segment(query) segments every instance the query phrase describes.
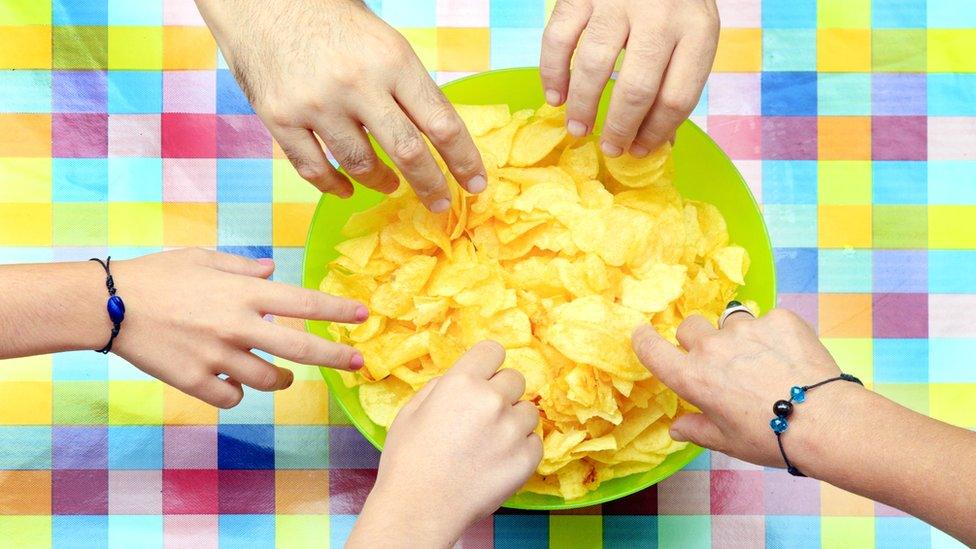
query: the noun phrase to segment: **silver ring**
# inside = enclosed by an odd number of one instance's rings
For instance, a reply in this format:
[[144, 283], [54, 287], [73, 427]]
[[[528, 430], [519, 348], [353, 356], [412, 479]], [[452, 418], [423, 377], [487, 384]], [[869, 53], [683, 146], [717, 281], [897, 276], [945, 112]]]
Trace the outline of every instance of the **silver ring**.
[[749, 315], [750, 317], [755, 318], [755, 316], [751, 310], [747, 307], [743, 305], [738, 305], [725, 309], [720, 317], [718, 322], [719, 328], [722, 328], [728, 317], [735, 313], [743, 312]]

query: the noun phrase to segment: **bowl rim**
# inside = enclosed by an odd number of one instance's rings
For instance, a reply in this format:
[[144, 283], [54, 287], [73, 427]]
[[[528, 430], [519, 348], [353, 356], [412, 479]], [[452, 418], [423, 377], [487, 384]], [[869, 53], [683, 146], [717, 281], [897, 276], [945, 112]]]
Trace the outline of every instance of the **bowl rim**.
[[[537, 511], [550, 511], [567, 510], [598, 505], [623, 498], [649, 488], [683, 469], [703, 452], [702, 448], [690, 442], [685, 449], [670, 455], [659, 465], [643, 474], [652, 473], [674, 457], [681, 462], [674, 471], [652, 475], [645, 481], [612, 494], [608, 494], [592, 500], [584, 498], [579, 502], [564, 499], [557, 503], [511, 503], [509, 499], [502, 503], [501, 507], [513, 509]], [[712, 143], [724, 159], [733, 169], [741, 185], [749, 196], [753, 214], [759, 217], [763, 237], [772, 250], [772, 244], [766, 222], [754, 193], [739, 170], [725, 151], [703, 130], [689, 118], [678, 127], [686, 127]], [[302, 285], [306, 288], [309, 281], [305, 279], [309, 257], [309, 246], [316, 227], [324, 217], [319, 214], [327, 196], [324, 192], [317, 202], [306, 237], [302, 258]], [[478, 72], [441, 84], [438, 88], [445, 89], [454, 84], [495, 74], [515, 72], [538, 72], [538, 67], [510, 67]], [[371, 433], [367, 433], [353, 418], [347, 405], [342, 398], [334, 398], [335, 402], [359, 433], [379, 451], [382, 452], [382, 445]], [[318, 368], [330, 391], [330, 398], [337, 396], [334, 384], [342, 382], [337, 372], [325, 367]], [[770, 289], [773, 302], [775, 305], [777, 294], [776, 262], [772, 260]], [[306, 320], [302, 323], [306, 332], [311, 333], [310, 321]]]

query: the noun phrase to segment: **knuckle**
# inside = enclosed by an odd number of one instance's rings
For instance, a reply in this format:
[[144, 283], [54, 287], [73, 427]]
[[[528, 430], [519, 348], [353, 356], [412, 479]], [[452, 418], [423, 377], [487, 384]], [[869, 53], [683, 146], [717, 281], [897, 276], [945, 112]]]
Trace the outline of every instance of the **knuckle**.
[[268, 110], [268, 118], [273, 126], [284, 128], [293, 127], [299, 123], [299, 118], [296, 114], [296, 110], [289, 106], [277, 105], [272, 103]]
[[313, 350], [311, 344], [307, 338], [298, 338], [294, 343], [293, 347], [294, 356], [297, 362], [305, 363], [311, 359]]
[[635, 83], [623, 83], [617, 87], [621, 94], [621, 98], [626, 104], [639, 107], [648, 106], [654, 101], [656, 89], [646, 82]]
[[563, 29], [559, 23], [555, 10], [553, 16], [554, 20], [544, 32], [542, 40], [544, 47], [559, 50], [566, 50], [575, 46], [572, 34]]
[[428, 122], [428, 131], [431, 138], [438, 142], [447, 143], [451, 143], [461, 135], [463, 131], [463, 126], [455, 115], [450, 107], [446, 105], [442, 105], [435, 110]]
[[574, 68], [585, 75], [598, 75], [607, 71], [615, 60], [615, 56], [607, 50], [598, 50], [600, 51], [586, 52], [580, 55], [575, 64]]
[[661, 96], [660, 101], [663, 108], [676, 113], [687, 113], [693, 110], [697, 102], [691, 95], [685, 94], [668, 94]]
[[625, 136], [634, 131], [628, 128], [616, 117], [613, 118], [609, 118], [604, 122], [603, 133], [606, 137], [607, 133], [610, 137], [616, 136]]
[[426, 147], [422, 139], [415, 135], [411, 134], [397, 139], [394, 145], [393, 156], [400, 164], [411, 167], [418, 165], [426, 151]]
[[306, 292], [302, 292], [301, 296], [299, 299], [299, 309], [302, 314], [302, 318], [309, 318], [313, 316], [319, 308], [319, 295], [311, 291]]

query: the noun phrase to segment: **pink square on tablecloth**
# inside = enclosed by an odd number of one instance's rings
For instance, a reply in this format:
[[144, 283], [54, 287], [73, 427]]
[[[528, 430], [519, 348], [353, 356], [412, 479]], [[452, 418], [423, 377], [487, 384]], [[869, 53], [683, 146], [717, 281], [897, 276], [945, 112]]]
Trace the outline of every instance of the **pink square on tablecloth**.
[[761, 104], [760, 77], [759, 73], [713, 73], [708, 79], [708, 112], [712, 115], [761, 115]]
[[762, 466], [755, 465], [729, 456], [720, 452], [714, 451], [711, 454], [711, 470], [737, 470], [760, 471], [764, 469]]
[[108, 513], [108, 472], [105, 468], [94, 470], [55, 470], [51, 471], [52, 514], [63, 515], [103, 515]]
[[737, 27], [740, 28], [757, 28], [761, 26], [761, 0], [718, 0], [717, 5], [719, 12], [722, 27], [727, 28]]
[[742, 516], [719, 515], [711, 517], [712, 533], [712, 548], [744, 549], [765, 547], [765, 518], [761, 516]]
[[929, 319], [928, 294], [918, 293], [873, 293], [872, 297], [873, 325], [873, 337], [878, 338], [916, 338], [923, 339], [929, 337]]
[[930, 117], [928, 121], [928, 159], [945, 160], [976, 160], [976, 117]]
[[873, 116], [871, 122], [872, 146], [872, 160], [927, 160], [927, 116]]
[[163, 19], [164, 25], [183, 26], [204, 26], [205, 24], [193, 0], [163, 0]]
[[163, 112], [190, 113], [213, 113], [216, 108], [216, 71], [164, 71], [163, 76]]
[[490, 27], [489, 3], [482, 0], [437, 0], [436, 7], [436, 21], [438, 27]]
[[710, 503], [709, 499], [710, 471], [679, 471], [658, 484], [658, 505], [657, 509], [659, 515], [696, 515], [709, 514]]
[[191, 547], [195, 549], [216, 549], [219, 544], [219, 524], [217, 515], [164, 515], [164, 547]]
[[108, 155], [115, 157], [160, 157], [160, 115], [142, 115], [114, 114], [109, 116], [108, 123]]
[[818, 327], [819, 313], [819, 296], [815, 293], [784, 293], [778, 295], [778, 300], [777, 307], [782, 307], [794, 312], [806, 321], [816, 331]]
[[763, 510], [763, 471], [735, 471], [731, 470], [723, 471], [711, 471], [710, 495], [711, 513], [717, 515], [728, 515], [761, 514]]
[[162, 157], [167, 158], [215, 158], [217, 153], [216, 140], [216, 114], [163, 113], [161, 117], [162, 139]]
[[163, 158], [163, 201], [168, 202], [216, 202], [216, 159], [211, 158], [206, 159]]
[[820, 482], [812, 479], [792, 476], [784, 470], [767, 470], [763, 479], [764, 503], [765, 512], [769, 514], [794, 515], [819, 515], [821, 511]]
[[165, 426], [164, 431], [164, 467], [168, 469], [217, 469], [217, 426]]
[[107, 156], [108, 148], [108, 114], [80, 113], [52, 113], [52, 156], [58, 158], [101, 158]]
[[162, 472], [158, 470], [109, 470], [109, 514], [142, 515], [160, 514], [162, 510]]
[[163, 513], [167, 515], [174, 514], [216, 514], [218, 510], [218, 471], [213, 469], [163, 469]]
[[757, 160], [761, 158], [762, 126], [762, 119], [758, 116], [718, 115], [708, 117], [708, 133], [731, 159], [744, 159]]
[[329, 488], [330, 514], [359, 514], [367, 496], [375, 483], [376, 475], [376, 469], [331, 469], [329, 476]]
[[257, 115], [217, 115], [217, 152], [219, 158], [271, 158], [272, 152], [272, 142], [270, 134]]
[[271, 514], [275, 512], [275, 470], [219, 470], [219, 484], [218, 497], [220, 514]]

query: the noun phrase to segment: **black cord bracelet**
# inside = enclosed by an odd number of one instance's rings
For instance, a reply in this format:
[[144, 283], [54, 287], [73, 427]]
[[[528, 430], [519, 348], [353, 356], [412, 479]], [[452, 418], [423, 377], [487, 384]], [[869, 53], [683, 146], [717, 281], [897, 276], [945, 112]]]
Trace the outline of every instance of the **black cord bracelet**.
[[90, 261], [96, 261], [102, 266], [106, 273], [106, 286], [108, 290], [109, 297], [106, 305], [109, 317], [113, 324], [109, 341], [102, 349], [97, 350], [98, 353], [107, 354], [111, 351], [114, 341], [119, 334], [125, 314], [125, 306], [123, 300], [118, 295], [110, 269], [111, 256], [104, 262], [98, 258], [91, 258]]
[[779, 400], [774, 403], [773, 410], [776, 417], [770, 421], [770, 426], [777, 438], [778, 446], [789, 473], [794, 476], [802, 477], [806, 476], [790, 462], [783, 446], [782, 435], [788, 428], [787, 418], [793, 412], [793, 403], [803, 403], [806, 398], [806, 392], [820, 386], [836, 381], [844, 381], [853, 382], [863, 386], [862, 382], [856, 377], [849, 374], [844, 373], [840, 375], [808, 386], [793, 386], [790, 390], [790, 400]]

